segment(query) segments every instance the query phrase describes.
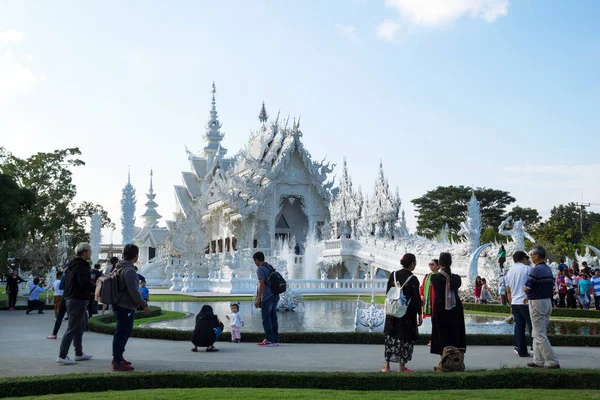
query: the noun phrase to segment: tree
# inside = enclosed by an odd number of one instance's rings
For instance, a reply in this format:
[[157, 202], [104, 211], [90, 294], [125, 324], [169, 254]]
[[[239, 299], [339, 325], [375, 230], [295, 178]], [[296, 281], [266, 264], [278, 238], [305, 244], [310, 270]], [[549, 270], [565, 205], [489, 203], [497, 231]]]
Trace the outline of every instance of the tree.
[[26, 233], [24, 220], [27, 214], [32, 208], [36, 201], [34, 193], [29, 190], [20, 188], [12, 177], [4, 174], [0, 174], [0, 243], [12, 239], [21, 239]]
[[47, 153], [37, 153], [28, 158], [24, 159], [15, 156], [4, 148], [0, 146], [0, 173], [9, 175], [20, 189], [26, 189], [36, 200], [23, 218], [23, 236], [2, 245], [18, 258], [21, 268], [36, 268], [40, 271], [44, 271], [57, 263], [58, 253], [57, 249], [59, 232], [64, 225], [72, 239], [72, 244], [89, 239], [85, 231], [86, 222], [85, 218], [97, 211], [103, 216], [103, 227], [111, 227], [112, 223], [106, 212], [101, 206], [86, 202], [78, 206], [72, 202], [76, 194], [76, 187], [72, 181], [72, 167], [86, 165], [78, 156], [82, 155], [78, 148], [70, 148]]
[[[460, 229], [460, 224], [466, 216], [467, 206], [474, 189], [463, 186], [440, 186], [435, 189], [412, 201], [418, 214], [417, 221], [417, 233], [430, 237], [435, 236], [447, 222], [452, 233], [456, 234]], [[497, 228], [502, 221], [505, 213], [506, 206], [516, 201], [508, 192], [489, 188], [475, 188], [474, 193], [480, 203], [483, 229], [491, 227]]]
[[42, 239], [48, 236], [53, 236], [60, 230], [63, 225], [72, 225], [73, 219], [70, 207], [72, 201], [76, 194], [76, 188], [72, 181], [72, 173], [69, 167], [85, 165], [83, 161], [76, 157], [82, 154], [78, 148], [72, 148], [61, 150], [56, 150], [51, 153], [37, 153], [26, 159], [18, 158], [3, 148], [0, 148], [0, 172], [12, 176], [21, 188], [27, 188], [35, 194], [37, 201], [26, 217], [26, 228], [30, 240]]
[[[540, 245], [545, 246], [553, 258], [556, 258], [565, 256], [574, 257], [576, 250], [580, 248], [584, 237], [589, 234], [594, 222], [600, 220], [600, 214], [580, 209], [574, 202], [569, 204], [556, 206], [551, 210], [550, 217], [545, 221], [541, 223], [533, 230], [532, 235]], [[583, 224], [583, 235], [580, 229]]]
[[523, 220], [525, 229], [530, 229], [534, 228], [542, 219], [537, 210], [530, 208], [523, 208], [519, 206], [515, 206], [511, 211], [507, 213], [506, 217], [512, 216], [514, 221]]

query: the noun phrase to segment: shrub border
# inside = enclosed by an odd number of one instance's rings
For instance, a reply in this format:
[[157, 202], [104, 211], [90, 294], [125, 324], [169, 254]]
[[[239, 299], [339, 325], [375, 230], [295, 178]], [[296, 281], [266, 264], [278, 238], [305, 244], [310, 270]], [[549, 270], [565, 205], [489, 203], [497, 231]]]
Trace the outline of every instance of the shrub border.
[[[279, 334], [283, 343], [343, 344], [369, 344], [380, 345], [384, 344], [384, 333], [354, 332], [288, 332]], [[148, 328], [135, 327], [132, 334], [133, 337], [152, 339], [180, 341], [191, 341], [193, 331], [187, 330]], [[589, 336], [573, 335], [548, 335], [553, 346], [600, 347], [600, 335]], [[467, 345], [489, 345], [510, 346], [515, 344], [513, 335], [489, 334], [472, 334], [467, 336]], [[110, 315], [93, 317], [89, 320], [88, 327], [90, 331], [112, 335], [115, 328], [107, 324], [114, 322], [114, 317]], [[243, 341], [258, 342], [264, 340], [264, 332], [244, 332]], [[420, 334], [414, 344], [425, 345], [429, 342], [431, 335], [427, 334]], [[231, 340], [230, 332], [222, 332], [219, 341], [227, 341]], [[160, 315], [160, 308], [153, 307], [153, 316]], [[144, 318], [143, 312], [139, 311], [134, 315], [136, 319]]]
[[[600, 311], [594, 310], [575, 309], [557, 308], [552, 308], [552, 317], [570, 317], [577, 318], [596, 319], [600, 319]], [[509, 306], [505, 306], [498, 304], [477, 304], [464, 302], [463, 305], [464, 310], [486, 312], [504, 314], [509, 314], [510, 310]]]
[[141, 389], [226, 387], [235, 388], [299, 388], [346, 390], [450, 390], [467, 389], [471, 390], [540, 388], [549, 389], [600, 389], [600, 370], [560, 370], [502, 369], [501, 370], [454, 373], [428, 373], [402, 374], [319, 372], [275, 372], [241, 371], [237, 372], [216, 371], [210, 372], [194, 371], [150, 372], [123, 374], [108, 373], [104, 374], [73, 374], [18, 378], [8, 378], [0, 379], [0, 393], [6, 397], [35, 396], [49, 394], [116, 391]]

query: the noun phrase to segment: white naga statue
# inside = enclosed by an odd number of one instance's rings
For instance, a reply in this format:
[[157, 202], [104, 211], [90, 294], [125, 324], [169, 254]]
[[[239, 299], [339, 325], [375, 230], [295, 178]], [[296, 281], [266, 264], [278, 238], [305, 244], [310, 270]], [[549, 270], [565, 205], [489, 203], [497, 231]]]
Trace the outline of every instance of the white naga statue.
[[514, 243], [515, 248], [513, 249], [516, 251], [525, 251], [525, 238], [529, 239], [531, 242], [535, 243], [535, 239], [528, 233], [524, 229], [522, 220], [514, 222], [511, 230], [505, 230], [506, 225], [512, 220], [512, 216], [510, 216], [502, 222], [498, 229], [499, 233], [506, 236], [510, 236]]

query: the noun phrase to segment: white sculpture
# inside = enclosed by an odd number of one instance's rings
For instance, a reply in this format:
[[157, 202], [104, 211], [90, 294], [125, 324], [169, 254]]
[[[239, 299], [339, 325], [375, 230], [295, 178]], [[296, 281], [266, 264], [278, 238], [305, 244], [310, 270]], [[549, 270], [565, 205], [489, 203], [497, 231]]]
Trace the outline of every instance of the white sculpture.
[[525, 238], [529, 239], [531, 242], [535, 243], [535, 239], [528, 233], [524, 229], [522, 220], [514, 222], [511, 230], [506, 230], [505, 228], [508, 223], [512, 220], [512, 216], [510, 216], [502, 222], [498, 229], [498, 232], [503, 235], [511, 237], [514, 243], [514, 251], [525, 251]]
[[464, 236], [467, 241], [466, 251], [470, 254], [474, 253], [480, 244], [481, 230], [481, 220], [480, 205], [473, 192], [467, 207], [467, 213], [466, 220], [460, 224], [461, 228], [458, 233], [458, 236]]
[[90, 242], [92, 252], [91, 259], [93, 263], [97, 263], [99, 256], [101, 237], [101, 226], [102, 222], [101, 217], [97, 212], [92, 215], [91, 219], [91, 223]]
[[69, 241], [67, 236], [65, 227], [63, 225], [61, 228], [61, 232], [59, 237], [58, 258], [59, 263], [58, 264], [59, 269], [65, 269], [65, 265], [68, 261]]

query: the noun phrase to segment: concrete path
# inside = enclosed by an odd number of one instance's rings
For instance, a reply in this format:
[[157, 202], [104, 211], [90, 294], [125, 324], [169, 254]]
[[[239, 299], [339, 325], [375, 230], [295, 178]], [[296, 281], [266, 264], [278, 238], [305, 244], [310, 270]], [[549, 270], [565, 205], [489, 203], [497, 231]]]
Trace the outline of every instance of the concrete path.
[[[125, 358], [134, 363], [136, 371], [163, 371], [174, 370], [197, 371], [225, 370], [326, 371], [374, 372], [380, 370], [383, 364], [383, 345], [292, 344], [283, 344], [279, 347], [260, 348], [254, 343], [233, 344], [221, 342], [216, 344], [220, 351], [215, 353], [191, 352], [192, 343], [132, 338], [128, 342]], [[112, 336], [88, 332], [84, 334], [84, 351], [95, 356], [92, 360], [79, 363], [70, 367], [56, 364], [61, 336], [67, 327], [65, 322], [61, 328], [58, 340], [49, 340], [45, 337], [50, 334], [53, 326], [53, 313], [48, 310], [43, 316], [35, 313], [28, 315], [23, 311], [12, 312], [0, 311], [0, 377], [10, 377], [72, 373], [110, 372]], [[468, 370], [494, 369], [523, 366], [532, 359], [523, 359], [514, 354], [510, 346], [470, 346], [467, 351], [465, 362]], [[600, 348], [568, 347], [556, 347], [555, 350], [563, 368], [600, 368]], [[431, 371], [439, 360], [439, 356], [429, 354], [428, 346], [416, 346], [410, 368], [419, 371]]]

